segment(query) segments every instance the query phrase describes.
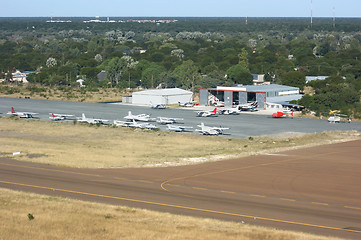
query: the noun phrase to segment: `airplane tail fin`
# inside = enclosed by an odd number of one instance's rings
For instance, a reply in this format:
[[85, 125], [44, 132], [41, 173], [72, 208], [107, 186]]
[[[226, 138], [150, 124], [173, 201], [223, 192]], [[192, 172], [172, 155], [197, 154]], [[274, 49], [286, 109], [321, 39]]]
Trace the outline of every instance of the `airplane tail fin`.
[[216, 108], [212, 111], [211, 112], [215, 114], [217, 113], [217, 108]]
[[82, 113], [82, 119], [85, 119], [86, 118], [84, 113]]
[[293, 110], [291, 113], [292, 118], [294, 115], [293, 114]]
[[52, 113], [52, 117], [54, 118], [57, 117], [53, 114], [55, 113]]
[[11, 107], [11, 112], [14, 113], [15, 113], [14, 107]]

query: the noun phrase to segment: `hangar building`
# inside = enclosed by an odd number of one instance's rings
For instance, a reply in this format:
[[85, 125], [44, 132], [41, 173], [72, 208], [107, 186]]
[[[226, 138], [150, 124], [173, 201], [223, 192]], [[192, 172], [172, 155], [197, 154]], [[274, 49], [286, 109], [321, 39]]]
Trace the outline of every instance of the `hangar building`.
[[135, 104], [142, 104], [147, 105], [152, 103], [153, 104], [166, 104], [164, 105], [173, 104], [178, 104], [178, 101], [179, 102], [183, 103], [192, 101], [193, 93], [190, 91], [185, 90], [178, 88], [170, 88], [166, 89], [158, 89], [135, 92], [132, 95], [132, 103]]
[[266, 107], [266, 102], [285, 104], [293, 100], [297, 100], [303, 97], [299, 92], [299, 88], [295, 87], [281, 85], [275, 84], [270, 84], [268, 85], [247, 85], [232, 87], [218, 87], [215, 89], [200, 89], [200, 105], [211, 105], [214, 98], [218, 99], [219, 101], [224, 102], [225, 107], [232, 107], [233, 105], [244, 104], [248, 102], [257, 101], [258, 103], [258, 108], [265, 109]]

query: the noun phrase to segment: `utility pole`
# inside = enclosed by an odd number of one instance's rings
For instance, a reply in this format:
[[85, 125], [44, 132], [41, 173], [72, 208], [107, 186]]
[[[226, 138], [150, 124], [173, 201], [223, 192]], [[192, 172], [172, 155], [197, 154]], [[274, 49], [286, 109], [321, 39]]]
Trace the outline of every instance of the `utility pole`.
[[128, 74], [128, 80], [129, 90], [130, 88], [130, 72], [128, 72], [129, 76]]

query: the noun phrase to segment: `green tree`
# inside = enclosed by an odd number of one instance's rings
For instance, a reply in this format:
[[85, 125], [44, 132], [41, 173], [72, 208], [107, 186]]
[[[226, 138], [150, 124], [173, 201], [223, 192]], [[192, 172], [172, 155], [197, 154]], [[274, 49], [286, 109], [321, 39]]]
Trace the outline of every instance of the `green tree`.
[[142, 86], [148, 88], [153, 88], [156, 86], [157, 86], [163, 82], [161, 80], [159, 75], [167, 70], [163, 67], [154, 63], [153, 63], [142, 72]]
[[177, 79], [176, 84], [177, 87], [181, 87], [185, 89], [194, 89], [194, 86], [196, 82], [200, 77], [200, 75], [198, 71], [198, 68], [191, 59], [187, 61], [185, 61], [174, 70], [174, 73]]
[[249, 70], [243, 66], [239, 64], [238, 64], [231, 67], [226, 71], [227, 75], [227, 79], [237, 84], [239, 84], [248, 85], [253, 83], [253, 78]]
[[302, 91], [306, 83], [305, 75], [303, 72], [297, 71], [291, 71], [293, 72], [288, 72], [282, 75], [281, 78], [281, 83], [284, 85], [292, 86], [300, 88]]
[[[130, 69], [132, 69], [136, 66], [138, 62], [134, 61], [134, 59], [128, 56], [123, 56], [122, 58], [116, 57], [110, 60], [107, 65], [106, 69], [107, 73], [107, 77], [114, 85], [118, 85], [120, 80], [123, 76], [124, 72]], [[127, 81], [124, 79], [123, 77], [123, 81]], [[125, 83], [121, 84], [124, 85], [124, 84]]]
[[244, 48], [242, 48], [240, 53], [238, 55], [239, 60], [238, 64], [239, 64], [245, 68], [248, 69], [249, 67], [248, 57], [248, 53], [246, 49]]

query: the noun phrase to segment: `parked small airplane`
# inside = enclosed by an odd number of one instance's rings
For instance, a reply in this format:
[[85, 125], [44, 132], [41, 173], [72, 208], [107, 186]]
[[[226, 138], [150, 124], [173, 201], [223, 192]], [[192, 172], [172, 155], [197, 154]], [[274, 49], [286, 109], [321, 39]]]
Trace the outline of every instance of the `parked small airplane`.
[[240, 114], [240, 110], [239, 112], [238, 108], [224, 108], [226, 109], [222, 109], [218, 112], [220, 112], [220, 114], [227, 115], [236, 115]]
[[13, 116], [19, 116], [21, 118], [34, 118], [33, 114], [34, 115], [36, 115], [39, 113], [27, 112], [16, 112], [12, 106], [11, 108], [11, 112], [9, 112], [6, 114]]
[[124, 121], [114, 120], [113, 123], [113, 125], [119, 127], [119, 126], [124, 127], [128, 127], [134, 123], [136, 123], [134, 120], [130, 121]]
[[216, 116], [217, 110], [217, 108], [213, 108], [215, 109], [211, 111], [196, 111], [197, 117], [205, 117]]
[[150, 118], [150, 115], [146, 114], [133, 115], [131, 112], [132, 111], [129, 111], [127, 116], [123, 117], [128, 120], [142, 121], [144, 122], [155, 121], [155, 118]]
[[339, 123], [341, 121], [341, 117], [339, 116], [333, 115], [335, 116], [332, 116], [328, 118], [328, 122], [333, 123]]
[[342, 121], [346, 121], [347, 118], [347, 122], [350, 123], [351, 121], [350, 117], [346, 115], [342, 114], [339, 114], [335, 113], [334, 115], [328, 118], [328, 122], [333, 123], [340, 123]]
[[215, 127], [205, 126], [203, 122], [202, 121], [201, 125], [196, 125], [201, 128], [200, 129], [196, 129], [196, 131], [200, 132], [200, 134], [207, 135], [217, 135], [224, 134], [223, 132], [224, 130], [228, 130], [230, 128]]
[[194, 105], [194, 103], [192, 102], [186, 102], [184, 103], [178, 102], [179, 106], [186, 107], [193, 107]]
[[150, 101], [151, 108], [154, 109], [166, 109], [166, 105], [164, 104], [154, 104], [151, 102]]
[[101, 124], [106, 124], [110, 121], [108, 120], [103, 119], [87, 118], [84, 113], [82, 113], [82, 117], [77, 117], [77, 122], [83, 123], [96, 124], [100, 123]]
[[74, 117], [74, 115], [61, 114], [53, 113], [49, 113], [50, 117], [49, 115], [49, 119], [54, 120], [52, 121], [57, 121], [64, 120]]
[[287, 116], [292, 116], [293, 118], [293, 111], [289, 113], [287, 112], [277, 112], [272, 114], [272, 117], [275, 118], [279, 118]]
[[173, 124], [177, 122], [177, 121], [181, 121], [184, 119], [182, 118], [175, 118], [161, 117], [157, 117], [157, 118], [156, 122], [162, 124]]
[[182, 126], [170, 124], [168, 124], [167, 127], [169, 131], [182, 132], [190, 131], [187, 129], [193, 129], [193, 127]]
[[140, 123], [136, 121], [134, 119], [130, 121], [122, 121], [114, 120], [113, 125], [116, 126], [129, 127], [134, 128], [151, 129], [157, 129], [157, 127], [153, 124], [148, 123], [144, 122], [145, 123]]
[[237, 105], [237, 109], [240, 111], [250, 111], [248, 110], [254, 111], [258, 106], [258, 102], [256, 101], [252, 102], [250, 102], [245, 104], [241, 104]]

